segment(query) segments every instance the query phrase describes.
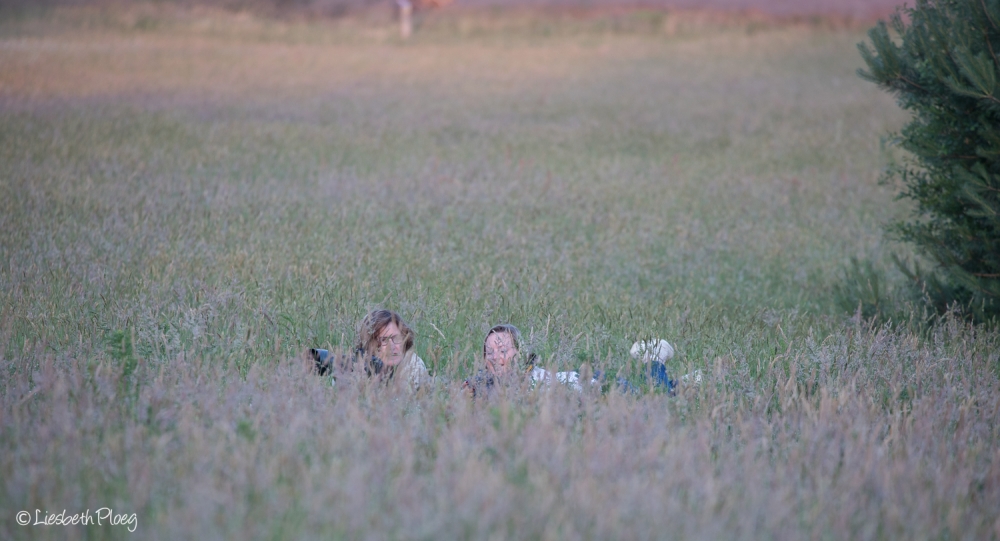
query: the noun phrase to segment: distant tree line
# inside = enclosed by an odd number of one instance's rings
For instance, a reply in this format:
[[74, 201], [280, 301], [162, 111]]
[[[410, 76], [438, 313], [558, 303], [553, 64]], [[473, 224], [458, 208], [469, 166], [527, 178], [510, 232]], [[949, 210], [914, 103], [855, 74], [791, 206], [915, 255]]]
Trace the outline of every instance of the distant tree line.
[[[180, 6], [208, 6], [235, 11], [250, 11], [271, 15], [292, 14], [296, 13], [331, 17], [339, 17], [358, 11], [380, 5], [395, 6], [392, 0], [158, 0], [157, 4]], [[0, 0], [0, 7], [15, 8], [31, 8], [40, 9], [65, 6], [124, 7], [137, 4], [148, 4], [150, 0]], [[418, 10], [422, 2], [414, 2]]]
[[[860, 20], [873, 20], [890, 12], [900, 0], [855, 0], [851, 1], [813, 0], [565, 0], [409, 0], [416, 11], [451, 5], [473, 8], [519, 7], [563, 8], [623, 8], [676, 9], [688, 10], [695, 9], [738, 11], [750, 10], [777, 16], [800, 16], [827, 15], [844, 16]], [[151, 2], [178, 5], [206, 5], [241, 11], [247, 10], [271, 14], [302, 13], [336, 17], [379, 6], [396, 7], [396, 0], [0, 0], [0, 7], [45, 7], [75, 5], [124, 5]]]

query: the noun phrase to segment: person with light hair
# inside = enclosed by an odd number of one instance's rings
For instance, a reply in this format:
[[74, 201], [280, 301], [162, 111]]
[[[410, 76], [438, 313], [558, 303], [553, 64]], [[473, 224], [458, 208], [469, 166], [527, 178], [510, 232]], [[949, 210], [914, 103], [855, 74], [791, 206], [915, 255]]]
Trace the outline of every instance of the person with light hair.
[[[673, 394], [677, 382], [670, 378], [667, 372], [665, 362], [674, 357], [675, 352], [673, 347], [666, 340], [658, 339], [637, 341], [630, 349], [630, 357], [644, 364], [643, 376], [648, 377], [654, 387], [660, 387], [666, 389], [668, 393]], [[632, 386], [624, 382], [624, 386]], [[698, 381], [700, 384], [700, 372]]]
[[370, 312], [359, 324], [353, 354], [350, 358], [342, 358], [338, 363], [325, 349], [311, 349], [310, 353], [315, 365], [316, 371], [321, 375], [331, 374], [334, 386], [338, 375], [361, 368], [367, 377], [374, 377], [387, 382], [402, 378], [411, 388], [416, 389], [430, 377], [425, 364], [414, 350], [415, 334], [411, 327], [394, 311], [380, 309]]

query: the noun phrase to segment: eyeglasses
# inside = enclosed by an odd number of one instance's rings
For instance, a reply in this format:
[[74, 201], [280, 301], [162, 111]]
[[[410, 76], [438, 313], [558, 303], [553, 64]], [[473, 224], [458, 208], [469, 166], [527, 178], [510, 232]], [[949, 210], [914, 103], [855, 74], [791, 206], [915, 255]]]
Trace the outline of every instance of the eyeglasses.
[[380, 346], [383, 347], [387, 346], [391, 343], [395, 345], [402, 345], [404, 341], [403, 337], [397, 334], [392, 336], [380, 337], [378, 340]]

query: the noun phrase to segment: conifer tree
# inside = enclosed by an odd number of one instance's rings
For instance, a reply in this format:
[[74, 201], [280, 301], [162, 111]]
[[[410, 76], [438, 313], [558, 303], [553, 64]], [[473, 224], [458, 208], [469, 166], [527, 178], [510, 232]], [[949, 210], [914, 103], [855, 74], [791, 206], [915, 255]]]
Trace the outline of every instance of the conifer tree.
[[914, 115], [896, 138], [913, 159], [891, 169], [884, 181], [901, 180], [902, 189], [898, 197], [916, 202], [914, 214], [909, 220], [892, 224], [890, 229], [902, 240], [912, 242], [936, 263], [945, 280], [923, 280], [928, 294], [939, 307], [954, 300], [963, 304], [977, 319], [1000, 315], [1000, 60], [1000, 0], [917, 0], [913, 8], [900, 8], [888, 23], [881, 21], [867, 33], [872, 44], [861, 43], [858, 48], [869, 70], [859, 70], [859, 75], [895, 95], [900, 106]]

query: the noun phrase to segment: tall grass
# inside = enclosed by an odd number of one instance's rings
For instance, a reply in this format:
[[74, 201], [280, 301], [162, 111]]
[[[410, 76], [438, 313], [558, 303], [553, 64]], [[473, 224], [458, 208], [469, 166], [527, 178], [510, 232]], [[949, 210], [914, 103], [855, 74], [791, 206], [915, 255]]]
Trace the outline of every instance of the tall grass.
[[[414, 538], [483, 537], [650, 538], [994, 538], [999, 536], [998, 335], [948, 318], [878, 326], [839, 312], [832, 297], [843, 265], [859, 256], [890, 276], [880, 224], [903, 209], [875, 180], [889, 156], [878, 139], [904, 120], [889, 98], [855, 78], [857, 32], [799, 27], [718, 29], [680, 37], [666, 32], [608, 32], [599, 25], [546, 33], [424, 32], [402, 45], [375, 28], [283, 24], [279, 33], [251, 18], [173, 19], [140, 28], [79, 23], [80, 14], [0, 23], [0, 357], [5, 375], [0, 384], [0, 534], [4, 538], [125, 537], [124, 528], [16, 526], [18, 509], [76, 512], [105, 506], [137, 515], [143, 538]], [[572, 369], [583, 363], [630, 378], [638, 373], [626, 354], [632, 341], [656, 335], [674, 343], [673, 375], [700, 368], [707, 380], [674, 396], [523, 391], [492, 401], [468, 401], [456, 384], [472, 373], [483, 332], [498, 321], [517, 324], [547, 367]], [[418, 330], [417, 350], [439, 378], [416, 395], [367, 383], [336, 387], [307, 374], [300, 354], [309, 346], [346, 347], [357, 321], [374, 306], [396, 309]]]

